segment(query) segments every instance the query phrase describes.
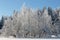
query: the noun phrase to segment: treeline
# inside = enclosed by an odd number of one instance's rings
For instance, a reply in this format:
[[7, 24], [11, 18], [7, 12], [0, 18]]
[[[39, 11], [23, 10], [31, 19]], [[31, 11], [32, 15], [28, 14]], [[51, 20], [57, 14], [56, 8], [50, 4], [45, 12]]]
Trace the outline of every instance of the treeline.
[[20, 12], [14, 10], [13, 15], [9, 17], [6, 16], [6, 17], [3, 16], [0, 23], [1, 35], [2, 36], [6, 36], [7, 37], [12, 36], [18, 38], [51, 38], [51, 35], [56, 35], [54, 36], [59, 37], [58, 34], [60, 34], [60, 9], [56, 9], [54, 10], [50, 7], [49, 6], [47, 10], [45, 6], [43, 9], [43, 10], [38, 9], [34, 10], [32, 8], [28, 8], [24, 6], [22, 7]]

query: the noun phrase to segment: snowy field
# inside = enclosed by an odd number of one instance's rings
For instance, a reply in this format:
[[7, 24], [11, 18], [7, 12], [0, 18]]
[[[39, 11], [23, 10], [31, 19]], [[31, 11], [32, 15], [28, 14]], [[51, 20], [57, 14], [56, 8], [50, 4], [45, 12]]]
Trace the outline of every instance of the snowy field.
[[0, 37], [0, 40], [60, 40], [60, 39], [40, 39], [42, 38], [38, 39], [33, 39], [27, 38], [29, 39], [25, 38], [19, 38], [21, 39], [17, 38], [8, 38]]
[[0, 37], [0, 40], [60, 40], [60, 38], [55, 38], [53, 37], [57, 37], [53, 35], [51, 37], [53, 38], [15, 38], [11, 36], [9, 38], [5, 37]]

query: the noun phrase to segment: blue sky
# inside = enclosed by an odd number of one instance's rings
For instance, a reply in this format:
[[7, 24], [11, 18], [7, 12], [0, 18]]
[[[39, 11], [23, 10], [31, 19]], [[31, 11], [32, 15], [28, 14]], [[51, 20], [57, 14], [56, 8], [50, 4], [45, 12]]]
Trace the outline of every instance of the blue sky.
[[60, 7], [60, 0], [0, 0], [0, 19], [2, 15], [8, 16], [13, 14], [13, 10], [19, 10], [20, 11], [21, 6], [22, 8], [23, 3], [25, 3], [27, 7], [38, 8], [42, 9], [44, 6], [48, 7], [49, 6], [53, 8], [55, 8]]

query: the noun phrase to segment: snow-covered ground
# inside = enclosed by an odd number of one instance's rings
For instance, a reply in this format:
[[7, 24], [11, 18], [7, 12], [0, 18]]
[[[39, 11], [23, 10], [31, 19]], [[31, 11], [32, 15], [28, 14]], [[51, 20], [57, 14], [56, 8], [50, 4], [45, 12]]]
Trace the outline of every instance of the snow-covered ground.
[[50, 39], [49, 37], [49, 39], [45, 39], [39, 38], [40, 39], [36, 38], [35, 39], [27, 38], [19, 38], [21, 39], [17, 38], [8, 38], [0, 37], [0, 40], [60, 40], [60, 39], [54, 39], [56, 38], [52, 39], [54, 38]]

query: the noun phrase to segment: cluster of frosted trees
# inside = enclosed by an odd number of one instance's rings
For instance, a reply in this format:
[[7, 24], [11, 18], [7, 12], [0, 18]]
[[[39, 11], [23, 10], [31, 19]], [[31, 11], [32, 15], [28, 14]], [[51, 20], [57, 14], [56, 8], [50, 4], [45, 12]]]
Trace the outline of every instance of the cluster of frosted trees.
[[51, 10], [53, 9], [49, 7], [48, 8], [47, 10], [45, 6], [42, 11], [39, 9], [33, 10], [32, 8], [28, 8], [24, 6], [22, 7], [20, 12], [16, 11], [14, 11], [14, 14], [12, 16], [8, 17], [2, 17], [2, 20], [1, 20], [3, 24], [3, 26], [1, 30], [1, 35], [0, 36], [4, 36], [7, 37], [12, 36], [18, 38], [50, 38], [52, 34], [53, 35], [56, 35], [56, 37], [59, 33], [60, 35], [60, 9]]

